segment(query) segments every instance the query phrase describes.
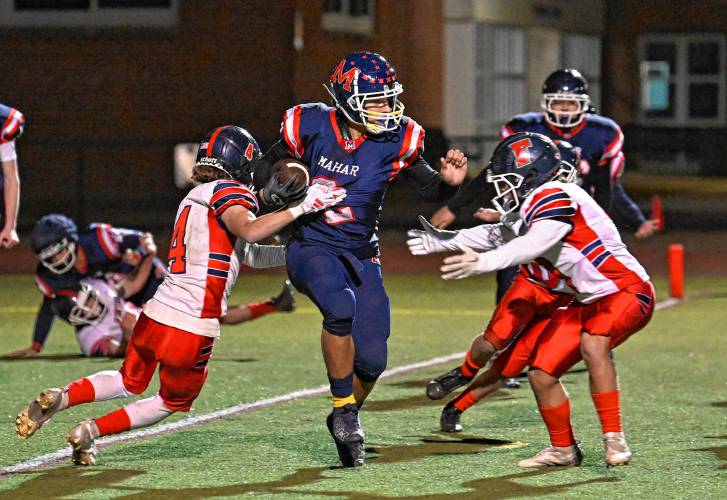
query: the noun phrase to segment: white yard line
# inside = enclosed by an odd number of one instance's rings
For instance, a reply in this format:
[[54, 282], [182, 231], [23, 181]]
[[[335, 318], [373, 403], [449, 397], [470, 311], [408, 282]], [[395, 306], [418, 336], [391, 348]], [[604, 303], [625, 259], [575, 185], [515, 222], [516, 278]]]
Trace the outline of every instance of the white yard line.
[[[275, 397], [263, 399], [250, 403], [246, 403], [226, 408], [205, 414], [191, 417], [175, 422], [161, 425], [100, 439], [97, 442], [97, 448], [103, 448], [118, 443], [134, 441], [156, 436], [203, 424], [223, 418], [240, 414], [294, 400], [324, 394], [329, 391], [329, 385], [323, 385], [316, 388], [299, 390]], [[70, 457], [71, 451], [70, 446], [60, 450], [9, 466], [0, 469], [0, 478], [18, 473], [28, 472], [57, 463]], [[386, 378], [437, 365], [461, 359], [466, 355], [465, 351], [444, 356], [436, 357], [431, 359], [386, 370], [379, 378]], [[665, 309], [680, 304], [683, 300], [670, 298], [654, 305], [656, 310]]]

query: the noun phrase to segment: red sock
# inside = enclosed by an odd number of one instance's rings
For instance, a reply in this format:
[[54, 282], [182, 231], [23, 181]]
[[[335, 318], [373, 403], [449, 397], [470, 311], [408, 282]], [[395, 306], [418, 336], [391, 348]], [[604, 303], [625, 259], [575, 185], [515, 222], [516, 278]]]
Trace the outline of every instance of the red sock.
[[116, 411], [94, 420], [100, 433], [99, 435], [102, 436], [119, 433], [130, 430], [131, 424], [128, 414], [123, 407], [122, 409]]
[[68, 406], [70, 407], [81, 404], [95, 401], [95, 390], [93, 385], [88, 378], [83, 378], [68, 385]]
[[267, 301], [256, 303], [251, 303], [247, 305], [250, 310], [251, 314], [251, 320], [265, 315], [274, 312], [278, 310], [269, 299]]
[[551, 444], [558, 447], [565, 447], [575, 445], [575, 440], [572, 429], [570, 418], [570, 403], [567, 398], [565, 402], [558, 406], [549, 408], [539, 407], [539, 410], [548, 430], [550, 438]]
[[465, 362], [461, 365], [460, 369], [462, 373], [465, 377], [470, 378], [474, 377], [477, 373], [481, 367], [475, 363], [472, 359], [470, 350], [467, 350]]
[[612, 432], [622, 432], [622, 427], [620, 411], [619, 390], [617, 389], [608, 393], [592, 394], [592, 398], [602, 426], [603, 433]]
[[466, 392], [462, 395], [458, 396], [458, 397], [454, 404], [455, 407], [462, 411], [466, 411], [470, 407], [474, 405], [478, 400], [474, 398], [471, 392]]

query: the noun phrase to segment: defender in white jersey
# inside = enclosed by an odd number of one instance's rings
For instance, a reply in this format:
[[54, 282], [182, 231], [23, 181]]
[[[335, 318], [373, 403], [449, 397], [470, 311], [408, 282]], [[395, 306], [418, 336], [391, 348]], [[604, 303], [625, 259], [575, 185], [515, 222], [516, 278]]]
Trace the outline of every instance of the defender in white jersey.
[[128, 324], [125, 317], [129, 316], [134, 324], [141, 311], [135, 306], [119, 297], [117, 291], [104, 280], [98, 279], [86, 279], [81, 281], [81, 290], [73, 300], [74, 304], [68, 315], [68, 321], [77, 328], [76, 337], [80, 348], [84, 356], [123, 356], [131, 331], [125, 331], [123, 325]]
[[146, 389], [158, 365], [161, 388], [155, 396], [135, 402], [100, 418], [82, 422], [71, 430], [68, 439], [73, 449], [72, 461], [78, 465], [94, 464], [94, 438], [154, 424], [176, 411], [188, 411], [201, 390], [207, 375], [207, 365], [212, 352], [214, 340], [219, 334], [219, 318], [225, 314], [228, 295], [237, 277], [240, 264], [233, 248], [237, 237], [252, 243], [271, 236], [301, 215], [329, 208], [345, 198], [345, 189], [317, 185], [310, 187], [300, 205], [255, 219], [258, 201], [251, 187], [254, 161], [262, 155], [255, 139], [244, 129], [233, 125], [214, 129], [200, 145], [193, 179], [203, 184], [191, 190], [179, 206], [169, 256], [169, 274], [136, 323], [121, 370], [105, 371], [76, 381], [63, 388], [46, 389], [16, 416], [16, 431], [21, 438], [29, 438], [56, 412], [78, 404], [138, 395]]
[[[610, 219], [588, 194], [576, 185], [553, 181], [561, 161], [556, 146], [544, 136], [531, 133], [517, 133], [502, 141], [495, 150], [488, 174], [488, 182], [493, 184], [497, 193], [492, 202], [503, 216], [517, 212], [528, 231], [494, 250], [478, 254], [465, 246], [461, 255], [445, 258], [442, 270], [444, 279], [458, 279], [536, 260], [561, 273], [576, 293], [576, 300], [567, 307], [569, 313], [558, 320], [570, 329], [576, 325], [581, 331], [581, 352], [589, 372], [591, 394], [601, 422], [608, 466], [628, 463], [631, 454], [622, 432], [618, 384], [610, 350], [647, 324], [654, 307], [654, 292], [646, 271], [627, 250]], [[579, 453], [572, 436], [568, 398], [553, 370], [531, 370], [530, 378], [539, 406], [548, 410], [543, 416], [551, 433], [567, 437], [568, 446], [552, 445], [531, 459], [519, 462], [521, 466], [572, 465], [580, 462]], [[551, 352], [545, 357], [558, 358], [558, 342], [551, 342]], [[557, 336], [559, 324], [554, 324], [549, 334]], [[569, 353], [557, 362], [564, 362]]]

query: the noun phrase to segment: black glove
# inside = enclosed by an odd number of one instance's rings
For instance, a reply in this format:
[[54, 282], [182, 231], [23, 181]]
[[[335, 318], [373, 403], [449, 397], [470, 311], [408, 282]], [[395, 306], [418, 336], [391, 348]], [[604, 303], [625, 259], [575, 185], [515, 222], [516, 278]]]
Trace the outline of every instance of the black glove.
[[294, 186], [297, 177], [293, 176], [281, 183], [279, 179], [281, 172], [279, 171], [272, 174], [270, 178], [263, 188], [261, 197], [263, 204], [273, 207], [284, 206], [302, 200], [305, 196], [308, 186], [303, 183], [298, 186]]

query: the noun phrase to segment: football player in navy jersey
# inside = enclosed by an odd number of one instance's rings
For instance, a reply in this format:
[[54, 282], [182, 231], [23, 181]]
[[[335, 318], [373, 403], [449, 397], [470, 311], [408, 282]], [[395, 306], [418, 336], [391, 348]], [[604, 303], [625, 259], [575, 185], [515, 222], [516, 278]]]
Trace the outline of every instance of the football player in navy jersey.
[[10, 248], [16, 245], [19, 241], [16, 229], [19, 204], [20, 183], [17, 164], [17, 156], [15, 146], [15, 141], [23, 132], [25, 121], [23, 114], [16, 109], [7, 106], [0, 103], [0, 230], [0, 248]]
[[[332, 106], [316, 103], [293, 106], [285, 113], [281, 130], [281, 140], [272, 146], [263, 159], [271, 164], [279, 159], [294, 156], [310, 167], [310, 182], [345, 187], [347, 196], [343, 203], [323, 212], [296, 220], [287, 252], [287, 268], [290, 279], [296, 288], [311, 298], [323, 315], [321, 345], [333, 399], [333, 410], [327, 419], [328, 428], [336, 444], [341, 462], [346, 467], [363, 465], [364, 459], [364, 435], [358, 416], [359, 409], [387, 364], [387, 341], [390, 331], [390, 305], [383, 283], [379, 258], [379, 242], [376, 230], [388, 186], [400, 175], [408, 179], [423, 200], [434, 202], [451, 198], [466, 176], [467, 159], [459, 150], [450, 150], [440, 161], [439, 172], [430, 167], [422, 157], [424, 129], [403, 113], [404, 106], [399, 99], [403, 89], [394, 69], [381, 55], [370, 52], [355, 52], [340, 60], [335, 66], [325, 87], [332, 99]], [[271, 177], [262, 193], [263, 203], [269, 203], [264, 193], [274, 193], [275, 178]]]
[[[166, 275], [166, 270], [162, 261], [156, 257], [156, 246], [150, 234], [139, 231], [112, 227], [107, 224], [91, 224], [86, 231], [79, 232], [73, 220], [63, 214], [51, 214], [40, 218], [31, 236], [31, 243], [40, 260], [36, 272], [36, 283], [44, 298], [36, 318], [31, 347], [9, 352], [8, 357], [27, 357], [36, 355], [42, 350], [56, 317], [68, 322], [69, 307], [79, 294], [82, 279], [90, 277], [100, 277], [113, 284], [120, 301], [139, 308], [150, 299]], [[237, 324], [252, 320], [274, 312], [291, 312], [296, 308], [291, 284], [287, 280], [280, 294], [260, 301], [230, 306], [222, 321], [227, 324]], [[136, 316], [127, 316], [125, 325], [123, 316], [120, 321], [130, 333], [136, 321]], [[122, 351], [111, 354], [123, 355]]]
[[78, 231], [74, 221], [62, 214], [49, 214], [39, 219], [31, 235], [31, 245], [40, 260], [36, 270], [36, 284], [45, 297], [37, 314], [31, 347], [10, 353], [15, 356], [30, 356], [40, 351], [51, 329], [55, 315], [52, 301], [59, 296], [73, 296], [78, 289], [81, 279], [94, 276], [103, 277], [106, 273], [115, 272], [127, 274], [134, 272], [137, 266], [129, 264], [140, 261], [138, 269], [147, 274], [134, 280], [122, 282], [118, 288], [119, 295], [139, 307], [151, 296], [163, 279], [165, 272], [162, 262], [153, 255], [154, 244], [150, 234], [135, 230], [116, 228], [106, 224], [92, 223], [84, 231]]
[[[625, 160], [622, 148], [624, 137], [619, 126], [611, 119], [588, 112], [591, 108], [587, 80], [576, 69], [559, 69], [548, 76], [543, 85], [541, 103], [542, 111], [517, 115], [504, 125], [500, 134], [500, 140], [517, 132], [532, 132], [539, 133], [553, 140], [566, 140], [580, 150], [581, 160], [579, 167], [580, 183], [606, 211], [615, 213], [625, 224], [635, 229], [635, 236], [640, 239], [652, 235], [658, 227], [658, 221], [651, 219], [647, 220], [639, 208], [626, 194], [620, 181]], [[432, 216], [431, 221], [435, 227], [443, 228], [451, 224], [464, 206], [485, 192], [487, 184], [483, 173], [477, 176], [452, 199]]]

